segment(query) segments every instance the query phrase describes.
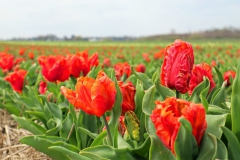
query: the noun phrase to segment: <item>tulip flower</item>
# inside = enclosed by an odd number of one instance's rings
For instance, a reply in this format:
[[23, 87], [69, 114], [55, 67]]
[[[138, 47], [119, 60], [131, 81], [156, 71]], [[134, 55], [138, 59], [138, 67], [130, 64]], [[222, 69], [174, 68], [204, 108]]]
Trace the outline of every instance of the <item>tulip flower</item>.
[[210, 87], [209, 92], [211, 92], [216, 85], [213, 79], [212, 70], [211, 66], [205, 63], [200, 63], [202, 64], [195, 65], [192, 70], [192, 75], [189, 82], [189, 95], [191, 95], [196, 86], [203, 81], [203, 77], [207, 77], [209, 79], [210, 83]]
[[13, 89], [14, 90], [19, 93], [22, 93], [23, 86], [24, 82], [25, 74], [26, 76], [27, 72], [26, 70], [19, 70], [15, 71], [11, 73], [8, 74], [4, 79], [9, 82]]
[[120, 62], [116, 64], [115, 63], [114, 67], [117, 80], [120, 80], [123, 75], [125, 74], [127, 78], [128, 77], [129, 77], [131, 73], [131, 69], [129, 64], [127, 63], [129, 62], [124, 62], [122, 63]]
[[143, 74], [146, 70], [146, 68], [144, 64], [141, 64], [137, 65], [135, 69], [136, 69], [137, 72], [142, 72]]
[[14, 64], [14, 56], [10, 54], [8, 54], [4, 52], [3, 52], [1, 53], [0, 54], [0, 68], [2, 68], [3, 72], [5, 72], [9, 71], [13, 68]]
[[97, 117], [101, 117], [104, 113], [112, 109], [113, 106], [115, 102], [116, 92], [116, 90], [114, 82], [109, 78], [107, 76], [102, 70], [98, 74], [97, 78], [95, 79], [88, 77], [81, 77], [77, 79], [77, 83], [75, 87], [75, 91], [62, 86], [61, 89], [62, 94], [67, 98], [72, 105], [83, 110], [85, 112], [91, 115], [96, 115]]
[[136, 90], [132, 83], [131, 82], [127, 82], [125, 85], [122, 81], [118, 81], [118, 84], [120, 88], [122, 95], [123, 99], [121, 107], [122, 107], [122, 115], [125, 115], [126, 112], [130, 110], [133, 111], [134, 111], [135, 107], [135, 102], [134, 98], [135, 96]]
[[58, 55], [56, 56], [40, 56], [38, 59], [38, 61], [42, 68], [42, 73], [45, 79], [46, 78], [48, 81], [53, 82], [60, 81], [62, 82], [68, 79], [70, 75], [70, 65], [66, 58], [62, 56]]
[[174, 40], [176, 41], [172, 44], [166, 47], [164, 55], [164, 60], [161, 69], [161, 84], [168, 87], [172, 89], [176, 89], [179, 92], [183, 94], [187, 92], [188, 90], [188, 86], [189, 80], [191, 76], [191, 72], [194, 62], [194, 56], [192, 47], [190, 43], [179, 40]]
[[178, 121], [180, 117], [183, 117], [191, 123], [192, 131], [192, 133], [196, 140], [198, 146], [199, 146], [202, 138], [207, 127], [207, 123], [205, 117], [205, 110], [202, 104], [195, 104], [184, 100], [178, 99], [175, 98], [175, 97], [171, 97], [166, 99], [166, 100], [162, 102], [158, 101], [155, 101], [156, 107], [152, 112], [151, 119], [156, 129], [156, 133], [157, 135], [166, 147], [171, 150], [173, 154], [175, 154], [174, 149], [174, 143], [178, 132], [180, 127], [180, 122]]
[[40, 94], [45, 94], [47, 89], [47, 83], [43, 81], [42, 80], [39, 84], [39, 90], [38, 90]]
[[233, 80], [234, 79], [236, 75], [236, 72], [232, 70], [229, 70], [225, 72], [223, 76], [224, 77], [224, 81], [228, 80], [227, 81], [227, 86], [231, 85], [230, 78], [231, 76]]

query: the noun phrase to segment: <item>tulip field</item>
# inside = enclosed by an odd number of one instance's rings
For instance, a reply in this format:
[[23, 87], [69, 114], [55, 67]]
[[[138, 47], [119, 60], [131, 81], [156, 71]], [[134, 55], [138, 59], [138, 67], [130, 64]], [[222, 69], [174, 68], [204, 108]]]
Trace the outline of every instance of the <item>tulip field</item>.
[[[0, 109], [7, 111], [17, 123], [19, 127], [28, 131], [32, 134], [21, 137], [19, 142], [30, 146], [50, 157], [57, 160], [104, 160], [108, 159], [131, 160], [153, 160], [157, 159], [168, 160], [194, 160], [223, 159], [240, 160], [240, 154], [240, 43], [236, 41], [228, 42], [192, 42], [179, 39], [171, 42], [114, 42], [28, 42], [0, 42]], [[2, 153], [0, 144], [0, 159]]]

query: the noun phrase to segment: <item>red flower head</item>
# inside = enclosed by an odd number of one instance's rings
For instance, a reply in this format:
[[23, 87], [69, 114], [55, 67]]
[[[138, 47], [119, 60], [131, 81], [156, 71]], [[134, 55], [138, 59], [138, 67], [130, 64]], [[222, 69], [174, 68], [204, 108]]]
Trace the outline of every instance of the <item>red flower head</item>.
[[232, 70], [227, 70], [229, 71], [225, 72], [223, 78], [224, 76], [224, 81], [228, 80], [227, 81], [227, 86], [231, 85], [230, 78], [231, 76], [233, 80], [234, 79], [236, 75], [236, 72]]
[[33, 60], [34, 58], [34, 54], [31, 52], [29, 52], [28, 55], [29, 58]]
[[137, 65], [135, 69], [136, 69], [137, 72], [141, 72], [144, 73], [146, 69], [145, 65], [144, 64], [141, 64]]
[[149, 54], [147, 53], [143, 53], [142, 55], [143, 59], [147, 62], [150, 62], [151, 61], [149, 57]]
[[96, 115], [97, 117], [101, 117], [105, 112], [111, 110], [115, 102], [116, 92], [116, 90], [114, 82], [109, 78], [107, 76], [103, 71], [100, 71], [97, 76], [96, 80], [92, 78], [88, 77], [82, 77], [78, 78], [77, 83], [75, 87], [75, 91], [68, 89], [62, 85], [61, 90], [62, 94], [68, 99], [70, 103], [76, 107], [81, 109], [85, 112], [91, 115]]
[[180, 126], [180, 122], [178, 121], [180, 117], [183, 117], [191, 123], [192, 129], [192, 133], [194, 136], [196, 140], [198, 145], [200, 145], [201, 140], [207, 127], [207, 124], [205, 118], [205, 110], [202, 104], [196, 104], [186, 101], [172, 97], [166, 99], [166, 100], [162, 102], [158, 101], [155, 101], [156, 107], [152, 112], [151, 119], [156, 129], [156, 133], [165, 146], [171, 150], [175, 155], [174, 148], [174, 143]]
[[70, 60], [71, 68], [71, 76], [72, 74], [75, 78], [79, 78], [81, 71], [85, 77], [91, 69], [91, 67], [96, 66], [99, 64], [98, 59], [98, 53], [93, 54], [88, 60], [88, 52], [86, 51], [82, 52], [79, 52], [75, 55], [69, 55], [68, 58], [69, 62]]
[[38, 61], [42, 68], [42, 73], [43, 75], [48, 81], [53, 82], [60, 81], [62, 82], [68, 79], [70, 75], [70, 67], [69, 63], [65, 57], [58, 55], [56, 56], [40, 56], [38, 59]]
[[196, 86], [203, 81], [203, 78], [204, 76], [208, 78], [210, 82], [210, 87], [209, 92], [213, 91], [212, 90], [216, 85], [213, 79], [212, 70], [211, 66], [205, 63], [200, 63], [202, 64], [194, 65], [194, 66], [192, 70], [192, 75], [190, 79], [189, 86], [189, 95], [191, 95]]
[[161, 68], [161, 81], [162, 85], [166, 86], [172, 89], [176, 89], [179, 92], [183, 94], [187, 92], [188, 90], [188, 85], [191, 74], [191, 72], [194, 62], [194, 56], [192, 47], [190, 43], [179, 40], [174, 40], [176, 41], [172, 44], [166, 47], [164, 55], [164, 59], [163, 64]]
[[39, 84], [39, 93], [41, 94], [45, 94], [45, 93], [47, 89], [47, 83], [43, 81], [42, 80]]
[[103, 62], [104, 66], [109, 67], [111, 66], [111, 60], [109, 58], [105, 58]]
[[129, 62], [124, 62], [122, 63], [120, 62], [116, 64], [115, 63], [114, 67], [117, 80], [120, 80], [121, 78], [124, 74], [128, 77], [129, 77], [131, 73], [131, 69], [129, 64], [127, 63]]
[[14, 90], [20, 93], [22, 93], [23, 86], [24, 82], [25, 74], [26, 76], [27, 72], [26, 70], [19, 70], [8, 74], [4, 79], [10, 83], [13, 89]]
[[130, 110], [133, 111], [134, 111], [135, 107], [135, 103], [134, 99], [136, 91], [135, 87], [134, 86], [131, 82], [127, 82], [125, 85], [122, 81], [118, 81], [118, 84], [120, 88], [123, 98], [122, 107], [122, 115], [125, 115], [126, 112]]
[[10, 71], [13, 67], [14, 63], [14, 57], [13, 55], [2, 52], [1, 54], [0, 52], [0, 69], [1, 67], [4, 72]]

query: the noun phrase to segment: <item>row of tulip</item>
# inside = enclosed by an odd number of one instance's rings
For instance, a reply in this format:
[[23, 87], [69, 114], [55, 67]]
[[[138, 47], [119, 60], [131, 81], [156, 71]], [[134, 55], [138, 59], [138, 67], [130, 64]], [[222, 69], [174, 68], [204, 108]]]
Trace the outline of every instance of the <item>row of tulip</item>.
[[[18, 123], [20, 127], [29, 131], [34, 135], [21, 138], [20, 142], [31, 146], [55, 159], [170, 159], [180, 159], [184, 160], [199, 159], [240, 159], [240, 130], [238, 113], [240, 115], [240, 94], [238, 89], [240, 84], [240, 67], [228, 71], [223, 74], [214, 62], [214, 67], [206, 63], [195, 64], [194, 52], [191, 44], [177, 39], [174, 43], [154, 54], [155, 62], [150, 62], [149, 54], [142, 54], [144, 62], [134, 67], [125, 61], [119, 62], [112, 67], [110, 55], [104, 59], [102, 64], [99, 63], [99, 53], [94, 53], [90, 57], [88, 51], [78, 52], [74, 54], [69, 53], [59, 54], [44, 54], [37, 57], [37, 62], [35, 62], [36, 55], [28, 54], [28, 60], [9, 53], [9, 47], [0, 53], [1, 82], [0, 101], [0, 108], [6, 109]], [[155, 68], [154, 63], [162, 61], [161, 67]], [[127, 55], [119, 54], [117, 58], [122, 60]], [[24, 50], [20, 50], [18, 56], [24, 56]], [[202, 50], [199, 45], [195, 50]]]

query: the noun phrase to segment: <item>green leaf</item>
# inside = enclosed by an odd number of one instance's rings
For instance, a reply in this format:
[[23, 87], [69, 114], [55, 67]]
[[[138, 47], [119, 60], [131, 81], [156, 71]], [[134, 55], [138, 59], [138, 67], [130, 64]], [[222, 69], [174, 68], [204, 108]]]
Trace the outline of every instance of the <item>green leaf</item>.
[[215, 70], [217, 74], [218, 78], [217, 88], [220, 88], [221, 87], [224, 80], [222, 74], [217, 67], [214, 67]]
[[217, 144], [216, 137], [209, 134], [206, 134], [206, 131], [202, 139], [201, 144], [199, 151], [199, 152], [198, 156], [196, 160], [208, 160], [213, 159], [213, 158], [215, 155], [217, 148]]
[[134, 153], [146, 158], [148, 158], [149, 154], [149, 148], [151, 144], [151, 142], [150, 137], [147, 137], [147, 138], [142, 145], [137, 148], [133, 149], [132, 152], [134, 152]]
[[[36, 136], [28, 136], [24, 137], [19, 140], [20, 142], [28, 145], [31, 146], [37, 150], [49, 156], [54, 159], [65, 160], [70, 160], [66, 155], [58, 151], [51, 150], [47, 149], [52, 146], [57, 145], [57, 144], [49, 140], [44, 138], [40, 138]], [[62, 144], [61, 141], [60, 144]]]
[[240, 60], [239, 60], [237, 69], [236, 76], [234, 80], [232, 88], [231, 103], [231, 110], [232, 126], [232, 130], [233, 132], [237, 137], [240, 142], [240, 117], [239, 119], [240, 111], [240, 97], [239, 99], [240, 91]]
[[60, 119], [56, 118], [54, 118], [50, 119], [47, 123], [47, 127], [48, 125], [49, 129], [46, 133], [48, 136], [58, 135], [60, 130], [61, 130], [62, 126], [62, 123]]
[[46, 133], [46, 129], [39, 125], [35, 123], [30, 120], [28, 120], [24, 117], [18, 117], [14, 115], [12, 115], [13, 119], [18, 122], [19, 127], [23, 128], [36, 135], [42, 135]]
[[240, 158], [240, 146], [239, 141], [234, 133], [227, 128], [223, 126], [221, 127], [223, 131], [223, 132], [226, 137], [228, 141], [228, 150], [229, 156], [228, 158], [232, 160], [239, 160]]
[[199, 84], [195, 87], [190, 98], [187, 100], [195, 103], [200, 103], [201, 101], [200, 96], [201, 94], [201, 92], [204, 97], [207, 95], [204, 95], [206, 91], [208, 92], [210, 86], [209, 84], [209, 80], [207, 78], [203, 78], [205, 79]]
[[161, 95], [162, 99], [163, 100], [164, 100], [169, 97], [176, 97], [176, 96], [175, 92], [167, 87], [164, 86], [160, 84], [160, 82], [159, 78], [157, 78], [154, 83], [156, 87], [157, 92]]
[[208, 103], [207, 99], [202, 95], [200, 95], [201, 102], [204, 107], [206, 113], [208, 113], [209, 104]]
[[151, 145], [149, 149], [149, 160], [162, 159], [171, 160], [175, 160], [175, 158], [171, 151], [167, 148], [165, 146], [161, 141], [157, 135], [156, 134], [156, 130], [154, 125], [150, 119], [150, 118], [148, 115], [146, 118], [145, 124], [146, 122], [146, 128], [148, 133], [151, 140]]
[[101, 65], [96, 66], [98, 67], [93, 67], [89, 73], [88, 72], [87, 77], [92, 77], [90, 78], [96, 79], [99, 71], [103, 68], [102, 67]]
[[225, 102], [226, 102], [225, 87], [227, 83], [226, 81], [222, 84], [222, 88], [221, 86], [220, 90], [215, 91], [218, 92], [212, 97], [211, 104], [213, 104], [217, 106], [224, 107], [223, 104]]
[[114, 148], [109, 146], [101, 145], [102, 146], [89, 147], [84, 149], [80, 151], [80, 154], [90, 153], [98, 156], [101, 157], [109, 159], [118, 159], [135, 160], [140, 158], [145, 159], [142, 157], [140, 157], [131, 152], [128, 148], [120, 149]]
[[143, 86], [141, 81], [137, 80], [136, 90], [135, 97], [135, 112], [139, 120], [142, 114], [142, 103], [145, 92], [144, 91]]
[[222, 130], [221, 130], [220, 126], [224, 126], [226, 121], [227, 115], [228, 114], [225, 114], [221, 115], [206, 115], [207, 127], [206, 131], [204, 132], [209, 133], [210, 133], [214, 135], [218, 138], [220, 139], [222, 134]]
[[174, 150], [176, 154], [177, 159], [180, 160], [192, 160], [196, 159], [196, 156], [198, 152], [197, 142], [196, 141], [192, 134], [192, 128], [190, 122], [185, 119], [183, 117], [179, 119], [179, 121], [181, 124], [177, 135], [174, 144]]
[[[112, 132], [113, 134], [115, 130], [118, 130], [119, 116], [120, 118], [121, 112], [122, 97], [122, 93], [121, 92], [118, 84], [116, 78], [115, 79], [115, 84], [117, 92], [116, 99], [116, 101], [113, 108], [111, 112], [111, 116], [109, 117], [111, 117], [109, 121], [109, 126], [111, 134]], [[117, 141], [117, 137], [118, 139], [117, 135], [111, 135], [115, 137], [112, 138], [114, 142], [113, 142], [114, 147], [117, 147], [118, 142]]]
[[86, 134], [92, 138], [93, 139], [95, 139], [98, 135], [94, 133], [93, 133], [86, 129], [81, 127], [79, 127], [80, 132], [82, 132]]
[[103, 140], [106, 138], [107, 134], [106, 130], [105, 130], [102, 132], [95, 138], [90, 147], [99, 146], [97, 145], [102, 145], [103, 144]]
[[135, 69], [134, 71], [133, 66], [131, 66], [131, 70], [134, 75], [141, 81], [142, 81], [143, 85], [145, 90], [149, 89], [153, 84], [151, 81], [151, 79], [150, 79], [143, 73], [139, 72], [135, 72]]
[[143, 112], [147, 115], [151, 115], [152, 114], [152, 110], [153, 110], [155, 106], [154, 102], [155, 98], [155, 93], [156, 89], [155, 86], [153, 86], [149, 88], [146, 92], [143, 98], [142, 107]]
[[228, 153], [227, 149], [225, 145], [221, 140], [217, 138], [217, 151], [215, 155], [214, 159], [228, 159]]
[[[92, 159], [79, 154], [71, 151], [63, 147], [59, 146], [53, 146], [49, 147], [50, 151], [56, 151], [61, 153], [62, 154], [66, 155], [69, 159], [74, 160], [78, 160], [76, 159], [83, 160], [92, 160]], [[62, 159], [61, 157], [60, 159]]]

